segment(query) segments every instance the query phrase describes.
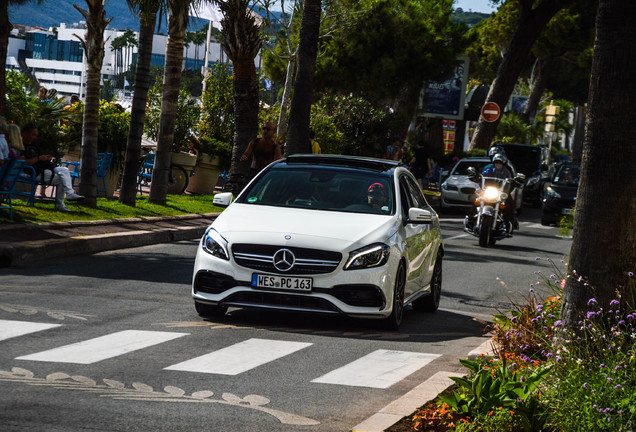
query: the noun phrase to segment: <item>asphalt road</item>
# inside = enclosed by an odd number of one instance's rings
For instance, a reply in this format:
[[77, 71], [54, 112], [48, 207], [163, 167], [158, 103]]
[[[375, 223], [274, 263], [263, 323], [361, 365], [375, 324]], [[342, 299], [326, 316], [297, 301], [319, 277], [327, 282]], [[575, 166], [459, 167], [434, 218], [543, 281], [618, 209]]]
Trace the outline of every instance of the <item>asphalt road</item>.
[[[231, 310], [229, 316], [213, 322], [198, 318], [189, 295], [196, 241], [180, 242], [55, 260], [48, 264], [0, 270], [0, 420], [2, 431], [193, 431], [347, 431], [440, 370], [464, 373], [457, 360], [482, 343], [485, 324], [497, 310], [508, 310], [514, 302], [522, 302], [540, 270], [548, 276], [552, 271], [546, 257], [557, 263], [569, 251], [571, 240], [558, 237], [558, 229], [541, 227], [537, 210], [525, 209], [519, 233], [489, 249], [479, 248], [477, 239], [462, 232], [460, 214], [441, 217], [446, 246], [441, 309], [431, 316], [408, 310], [400, 332], [385, 332], [378, 322], [294, 314]], [[381, 365], [402, 365], [387, 372]]]

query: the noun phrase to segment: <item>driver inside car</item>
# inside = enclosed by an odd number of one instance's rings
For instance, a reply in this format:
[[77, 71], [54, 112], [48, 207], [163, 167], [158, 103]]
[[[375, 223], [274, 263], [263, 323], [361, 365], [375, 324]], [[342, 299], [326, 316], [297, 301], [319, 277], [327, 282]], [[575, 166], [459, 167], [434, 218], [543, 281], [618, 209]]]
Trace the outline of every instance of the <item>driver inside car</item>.
[[372, 207], [376, 212], [381, 214], [385, 212], [388, 200], [387, 193], [385, 188], [381, 183], [377, 183], [377, 182], [370, 185], [368, 189], [367, 196], [367, 201], [368, 205]]

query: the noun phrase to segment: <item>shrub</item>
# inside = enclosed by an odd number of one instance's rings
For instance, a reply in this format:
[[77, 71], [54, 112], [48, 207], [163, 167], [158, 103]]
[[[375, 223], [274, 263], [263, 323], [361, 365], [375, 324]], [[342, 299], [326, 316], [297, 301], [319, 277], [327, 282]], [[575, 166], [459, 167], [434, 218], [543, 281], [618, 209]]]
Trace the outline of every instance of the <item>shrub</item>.
[[216, 140], [217, 139], [206, 137], [201, 137], [199, 140], [199, 149], [200, 153], [204, 153], [211, 155], [218, 156], [220, 160], [220, 165], [222, 169], [229, 169], [230, 167], [232, 150], [232, 145], [228, 143]]

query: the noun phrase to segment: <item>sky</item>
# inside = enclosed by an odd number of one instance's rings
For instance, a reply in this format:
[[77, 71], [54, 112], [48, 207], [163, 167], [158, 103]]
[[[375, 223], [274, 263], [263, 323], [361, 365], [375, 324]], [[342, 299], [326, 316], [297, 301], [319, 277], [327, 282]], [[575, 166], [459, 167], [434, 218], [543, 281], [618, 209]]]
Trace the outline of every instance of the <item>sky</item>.
[[495, 11], [496, 7], [492, 6], [488, 0], [455, 0], [454, 7], [457, 8], [461, 8], [465, 11], [473, 10], [471, 11], [475, 12], [479, 12], [488, 13]]

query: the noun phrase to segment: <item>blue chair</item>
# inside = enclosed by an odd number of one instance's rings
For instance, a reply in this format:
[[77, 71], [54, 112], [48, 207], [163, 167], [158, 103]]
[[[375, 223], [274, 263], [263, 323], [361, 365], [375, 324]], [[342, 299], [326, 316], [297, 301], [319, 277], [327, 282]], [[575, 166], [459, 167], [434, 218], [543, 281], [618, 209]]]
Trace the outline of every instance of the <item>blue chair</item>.
[[143, 161], [142, 165], [138, 174], [137, 189], [139, 194], [143, 194], [143, 185], [148, 186], [151, 181], [152, 177], [152, 172], [154, 168], [155, 154], [153, 153], [148, 153], [145, 157]]
[[0, 177], [0, 209], [9, 209], [9, 217], [10, 221], [13, 221], [13, 208], [12, 197], [16, 182], [22, 173], [25, 162], [24, 160], [16, 159], [11, 160], [7, 159], [1, 176]]
[[13, 197], [21, 197], [27, 200], [27, 205], [33, 207], [35, 202], [35, 195], [38, 185], [37, 176], [35, 170], [32, 166], [24, 165], [22, 173], [16, 181], [13, 193]]
[[226, 184], [228, 176], [228, 172], [227, 170], [223, 170], [223, 171], [219, 176], [219, 181], [221, 186], [221, 190], [224, 191], [225, 189]]
[[[113, 153], [98, 153], [97, 158], [96, 190], [96, 195], [98, 198], [103, 191], [104, 197], [108, 197], [105, 179], [108, 174], [113, 158]], [[76, 183], [80, 179], [81, 163], [79, 162], [62, 161], [59, 166], [65, 166], [68, 168], [71, 177], [72, 187], [75, 187]], [[55, 196], [57, 186], [52, 186], [50, 196], [51, 198]]]
[[[98, 153], [97, 168], [97, 179], [96, 183], [97, 191], [97, 197], [99, 197], [101, 192], [103, 192], [105, 197], [108, 197], [105, 179], [108, 174], [112, 161], [113, 157], [113, 153]], [[100, 180], [102, 184], [102, 188], [100, 188]]]

